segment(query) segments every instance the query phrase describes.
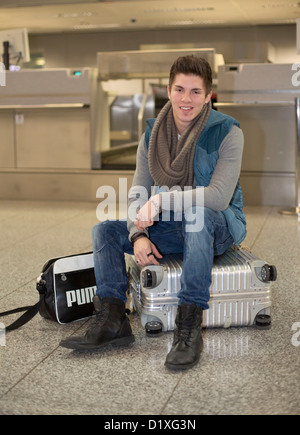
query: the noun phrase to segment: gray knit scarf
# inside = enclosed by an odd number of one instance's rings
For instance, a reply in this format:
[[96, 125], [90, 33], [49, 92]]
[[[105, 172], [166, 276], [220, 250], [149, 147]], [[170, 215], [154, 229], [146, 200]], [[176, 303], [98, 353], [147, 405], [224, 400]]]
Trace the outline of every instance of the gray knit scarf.
[[199, 115], [193, 120], [191, 124], [178, 139], [178, 134], [174, 120], [172, 106], [169, 100], [159, 113], [154, 125], [150, 139], [148, 156], [150, 173], [157, 186], [167, 186], [171, 188], [179, 185], [182, 189], [186, 186], [193, 186], [194, 175], [193, 166], [193, 162], [196, 143], [205, 126], [211, 111], [211, 102], [205, 104]]

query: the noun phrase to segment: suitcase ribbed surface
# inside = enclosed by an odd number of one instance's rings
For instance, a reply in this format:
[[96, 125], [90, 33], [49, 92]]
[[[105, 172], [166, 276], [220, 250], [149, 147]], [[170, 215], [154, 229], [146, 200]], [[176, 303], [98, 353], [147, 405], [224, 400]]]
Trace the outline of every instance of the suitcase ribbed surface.
[[[223, 255], [215, 258], [212, 273], [212, 283], [210, 289], [211, 297], [209, 303], [209, 310], [204, 310], [203, 321], [203, 327], [223, 327], [252, 325], [258, 313], [269, 314], [270, 300], [270, 283], [264, 283], [258, 278], [259, 272], [264, 262], [245, 249], [237, 250], [230, 249]], [[180, 279], [182, 271], [182, 255], [176, 255], [164, 256], [160, 266], [149, 266], [145, 268], [156, 274], [157, 284], [154, 288], [146, 288], [142, 286], [139, 278], [141, 270], [136, 264], [133, 258], [129, 259], [132, 280], [133, 295], [136, 307], [141, 316], [142, 325], [151, 320], [160, 320], [163, 324], [163, 330], [173, 330], [175, 322], [178, 301], [177, 294], [180, 289]]]

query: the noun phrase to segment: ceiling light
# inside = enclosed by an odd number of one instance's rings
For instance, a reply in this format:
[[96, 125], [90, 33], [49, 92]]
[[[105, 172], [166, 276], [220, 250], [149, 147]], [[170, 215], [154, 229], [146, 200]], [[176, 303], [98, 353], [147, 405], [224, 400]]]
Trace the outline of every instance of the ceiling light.
[[85, 12], [81, 12], [63, 13], [59, 13], [54, 17], [59, 18], [72, 18], [85, 17], [89, 17], [97, 14], [87, 11]]
[[216, 9], [213, 7], [172, 7], [170, 8], [160, 8], [146, 9], [145, 8], [144, 13], [172, 13], [176, 12], [180, 13], [191, 12], [197, 12], [212, 11]]
[[73, 26], [73, 29], [78, 30], [86, 30], [97, 29], [102, 30], [100, 29], [119, 28], [120, 26], [120, 24], [81, 24]]
[[300, 4], [298, 3], [287, 3], [289, 4], [284, 3], [280, 3], [274, 4], [270, 3], [268, 4], [262, 4], [261, 7], [264, 8], [283, 8], [292, 7], [296, 8], [300, 7]]
[[172, 21], [167, 23], [167, 25], [207, 25], [222, 24], [226, 22], [225, 20], [179, 20], [175, 21]]
[[281, 20], [276, 20], [272, 21], [272, 24], [292, 24], [296, 23], [296, 19], [283, 19]]

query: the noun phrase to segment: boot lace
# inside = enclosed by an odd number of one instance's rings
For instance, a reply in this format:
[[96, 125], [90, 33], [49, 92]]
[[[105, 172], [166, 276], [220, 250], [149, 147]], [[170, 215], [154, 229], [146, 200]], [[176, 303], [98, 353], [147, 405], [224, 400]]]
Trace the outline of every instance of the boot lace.
[[93, 312], [93, 313], [96, 317], [96, 322], [99, 326], [99, 322], [102, 325], [106, 320], [108, 316], [109, 312], [109, 303], [102, 303], [100, 309], [96, 311]]
[[[102, 324], [107, 320], [110, 310], [110, 304], [108, 303], [103, 303], [98, 311], [94, 311], [93, 314], [96, 315], [97, 324], [99, 325], [99, 323]], [[122, 320], [127, 317], [130, 313], [130, 310], [126, 308], [122, 316]]]
[[190, 340], [191, 342], [192, 335], [196, 321], [196, 317], [194, 315], [190, 315], [190, 316], [184, 319], [180, 318], [179, 317], [177, 327], [174, 333], [174, 338], [176, 342], [181, 341], [182, 341], [187, 345], [189, 345]]

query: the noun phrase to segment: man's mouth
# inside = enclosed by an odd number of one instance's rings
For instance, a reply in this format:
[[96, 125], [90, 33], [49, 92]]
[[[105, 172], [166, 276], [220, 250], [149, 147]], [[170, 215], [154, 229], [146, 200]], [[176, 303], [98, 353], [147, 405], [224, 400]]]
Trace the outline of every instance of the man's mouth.
[[192, 110], [192, 107], [188, 106], [181, 106], [180, 109], [186, 112]]

